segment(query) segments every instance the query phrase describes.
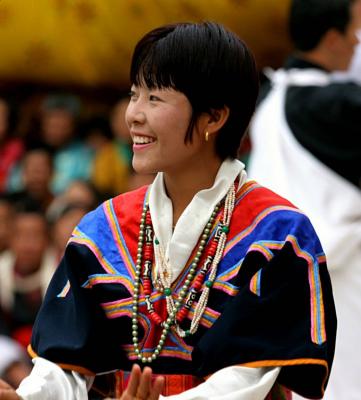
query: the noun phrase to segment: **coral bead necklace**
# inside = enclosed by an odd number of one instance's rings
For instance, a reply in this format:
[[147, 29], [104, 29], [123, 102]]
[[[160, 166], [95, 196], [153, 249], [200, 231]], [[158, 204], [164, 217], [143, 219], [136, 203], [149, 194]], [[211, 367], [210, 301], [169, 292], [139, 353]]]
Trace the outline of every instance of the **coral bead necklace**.
[[[171, 328], [175, 329], [179, 336], [183, 337], [188, 336], [196, 332], [207, 305], [209, 294], [216, 277], [218, 265], [223, 255], [235, 202], [235, 184], [233, 184], [225, 197], [223, 207], [220, 206], [222, 202], [216, 205], [202, 233], [197, 251], [191, 265], [181, 290], [173, 297], [171, 286], [172, 280], [172, 270], [167, 260], [162, 246], [154, 235], [148, 203], [144, 206], [141, 217], [135, 272], [134, 290], [132, 308], [132, 337], [135, 354], [142, 363], [150, 363], [158, 357], [164, 345], [168, 334]], [[159, 342], [151, 356], [144, 356], [140, 347], [138, 336], [139, 301], [141, 286], [142, 285], [148, 316], [153, 323], [162, 327], [162, 331]], [[164, 321], [155, 310], [151, 301], [152, 285], [152, 270], [154, 258], [154, 253], [157, 269], [157, 275], [155, 281], [155, 287], [165, 295], [167, 308], [167, 317]], [[187, 316], [200, 290], [201, 293], [193, 314], [189, 330], [184, 331], [179, 325]], [[202, 257], [215, 220], [220, 211], [220, 222], [208, 247], [207, 253]], [[204, 281], [208, 273], [208, 280]], [[203, 259], [202, 265], [198, 265]]]

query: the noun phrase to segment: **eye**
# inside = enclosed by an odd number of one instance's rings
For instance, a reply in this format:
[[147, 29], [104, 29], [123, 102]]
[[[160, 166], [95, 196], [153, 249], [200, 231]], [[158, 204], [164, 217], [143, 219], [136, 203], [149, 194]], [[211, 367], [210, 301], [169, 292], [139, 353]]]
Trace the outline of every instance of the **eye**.
[[149, 100], [152, 101], [162, 101], [161, 98], [160, 98], [157, 96], [152, 94], [149, 96]]
[[138, 97], [138, 96], [135, 91], [131, 90], [129, 93], [130, 100], [133, 101], [137, 99]]

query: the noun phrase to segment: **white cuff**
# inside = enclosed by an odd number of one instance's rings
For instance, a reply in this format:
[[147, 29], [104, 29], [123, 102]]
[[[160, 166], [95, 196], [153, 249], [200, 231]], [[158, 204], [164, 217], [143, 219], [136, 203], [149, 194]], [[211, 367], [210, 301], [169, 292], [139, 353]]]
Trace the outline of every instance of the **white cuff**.
[[35, 358], [33, 361], [35, 365], [30, 375], [24, 379], [16, 391], [19, 396], [24, 400], [88, 400], [87, 381], [83, 375], [73, 371], [66, 372], [57, 365], [43, 358]]
[[231, 366], [216, 372], [205, 382], [194, 388], [186, 391], [180, 394], [166, 397], [160, 395], [160, 399], [167, 400], [263, 400], [270, 391], [275, 382], [280, 371], [280, 367], [274, 368], [252, 368], [237, 366]]

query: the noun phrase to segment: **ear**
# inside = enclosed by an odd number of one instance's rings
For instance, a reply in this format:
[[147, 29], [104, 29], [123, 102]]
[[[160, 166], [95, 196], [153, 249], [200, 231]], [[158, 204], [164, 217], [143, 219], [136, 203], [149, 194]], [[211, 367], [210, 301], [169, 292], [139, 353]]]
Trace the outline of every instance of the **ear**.
[[230, 111], [228, 106], [225, 106], [219, 109], [212, 109], [210, 113], [208, 114], [207, 114], [205, 130], [209, 132], [211, 134], [213, 134], [219, 131], [224, 125], [227, 121], [229, 117]]
[[228, 119], [230, 112], [228, 107], [225, 106], [219, 109], [213, 109], [209, 112], [205, 112], [198, 118], [197, 125], [198, 132], [203, 134], [207, 131], [210, 136], [214, 136], [224, 125]]

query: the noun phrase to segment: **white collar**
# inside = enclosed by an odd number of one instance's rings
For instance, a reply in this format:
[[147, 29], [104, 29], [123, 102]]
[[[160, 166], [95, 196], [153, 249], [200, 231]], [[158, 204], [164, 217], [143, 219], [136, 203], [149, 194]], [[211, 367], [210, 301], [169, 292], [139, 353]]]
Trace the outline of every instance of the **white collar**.
[[180, 216], [173, 233], [172, 232], [173, 210], [172, 203], [165, 191], [163, 173], [159, 172], [151, 186], [149, 200], [149, 207], [152, 218], [153, 227], [155, 235], [165, 251], [165, 255], [167, 260], [171, 266], [172, 272], [172, 282], [176, 279], [182, 271], [190, 256], [192, 251], [196, 244], [217, 203], [224, 197], [238, 175], [240, 188], [247, 179], [244, 164], [237, 160], [226, 159], [220, 167], [212, 187], [198, 192]]

